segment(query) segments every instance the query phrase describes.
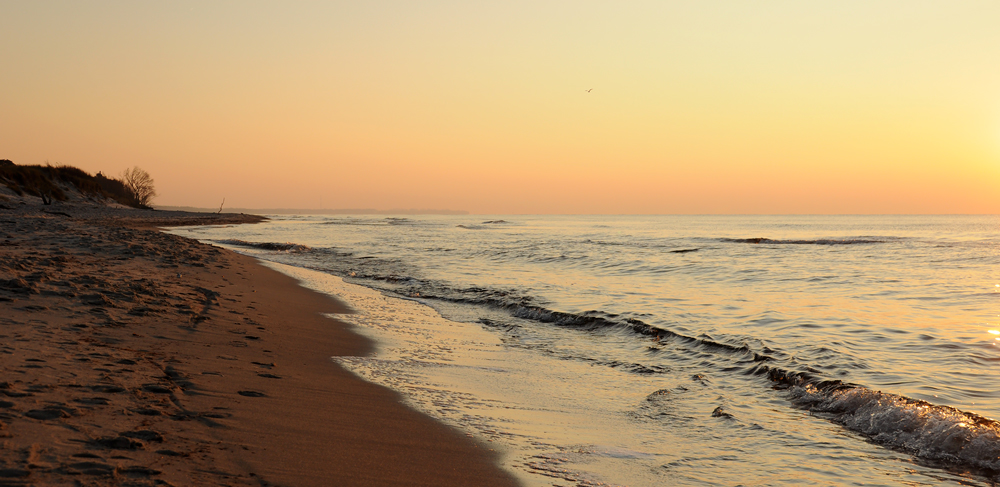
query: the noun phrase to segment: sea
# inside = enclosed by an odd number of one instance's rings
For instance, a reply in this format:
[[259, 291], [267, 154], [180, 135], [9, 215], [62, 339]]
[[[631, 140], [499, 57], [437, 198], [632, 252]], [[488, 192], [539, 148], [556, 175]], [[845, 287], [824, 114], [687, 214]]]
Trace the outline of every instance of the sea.
[[998, 485], [1000, 475], [1000, 216], [689, 216], [273, 215], [261, 224], [178, 228], [170, 231], [252, 256], [347, 304], [355, 313], [333, 315], [376, 343], [372, 356], [330, 358], [362, 378], [398, 391], [409, 405], [477, 440], [526, 486]]

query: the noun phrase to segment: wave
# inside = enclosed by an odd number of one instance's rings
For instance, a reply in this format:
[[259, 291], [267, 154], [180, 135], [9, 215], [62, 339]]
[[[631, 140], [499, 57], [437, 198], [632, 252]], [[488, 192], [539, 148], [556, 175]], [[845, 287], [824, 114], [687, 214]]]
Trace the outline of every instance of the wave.
[[363, 218], [350, 217], [346, 218], [329, 219], [318, 223], [324, 225], [371, 226], [400, 225], [418, 225], [423, 223], [409, 218], [397, 217], [375, 218]]
[[[756, 351], [746, 344], [736, 345], [715, 340], [707, 336], [691, 337], [648, 324], [640, 320], [594, 311], [582, 314], [564, 313], [529, 304], [513, 303], [500, 295], [460, 301], [504, 308], [518, 318], [585, 330], [608, 328], [626, 329], [641, 335], [655, 337], [659, 342], [678, 341], [705, 351], [730, 355], [746, 366], [748, 374], [766, 377], [774, 388], [787, 391], [788, 400], [794, 405], [808, 410], [863, 435], [877, 444], [911, 454], [921, 459], [945, 465], [974, 469], [987, 476], [994, 477], [1000, 473], [1000, 422], [947, 406], [942, 406], [837, 380], [827, 380], [809, 373], [792, 371], [775, 365], [776, 359], [762, 351]], [[640, 364], [593, 361], [600, 365], [623, 368], [633, 373], [644, 374], [666, 372], [661, 367]], [[421, 293], [424, 298], [434, 298]]]
[[889, 448], [909, 453], [921, 459], [946, 466], [958, 466], [975, 469], [985, 476], [994, 477], [1000, 475], [1000, 422], [954, 408], [838, 381], [822, 381], [802, 373], [791, 373], [777, 368], [760, 365], [754, 369], [755, 374], [766, 375], [777, 387], [788, 390], [788, 398], [794, 405], [808, 410], [863, 435], [871, 441]]
[[263, 242], [252, 242], [236, 239], [224, 239], [220, 240], [213, 240], [214, 242], [222, 244], [250, 248], [255, 248], [264, 250], [293, 252], [301, 252], [311, 250], [308, 246], [299, 244], [289, 243]]
[[349, 219], [340, 219], [336, 220], [329, 220], [321, 222], [320, 224], [327, 225], [335, 225], [358, 226], [379, 226], [387, 224], [383, 221], [371, 220]]
[[[656, 343], [646, 353], [676, 353], [678, 349], [723, 357], [748, 376], [761, 377], [772, 388], [781, 390], [792, 406], [804, 409], [866, 437], [873, 442], [947, 468], [967, 469], [991, 478], [1000, 476], [1000, 423], [973, 413], [872, 389], [862, 385], [827, 379], [805, 364], [792, 366], [779, 351], [716, 339], [708, 335], [690, 336], [646, 322], [633, 316], [596, 311], [569, 313], [546, 308], [538, 299], [516, 289], [500, 289], [485, 287], [456, 287], [444, 282], [414, 277], [404, 262], [377, 257], [359, 257], [330, 248], [323, 248], [297, 255], [296, 262], [311, 254], [321, 257], [322, 266], [311, 267], [366, 281], [367, 285], [403, 296], [488, 307], [519, 319], [586, 331], [606, 331], [630, 333], [653, 339]], [[582, 360], [642, 375], [668, 373], [669, 369], [654, 364], [567, 356], [559, 358]], [[279, 250], [287, 250], [296, 244], [255, 243], [229, 240], [219, 242], [261, 248], [280, 244]], [[518, 325], [483, 318], [480, 323], [501, 331]], [[852, 243], [867, 242], [876, 243], [884, 240], [852, 239]], [[681, 345], [672, 349], [659, 349], [669, 345]]]
[[699, 248], [678, 248], [677, 244], [659, 242], [637, 241], [612, 241], [588, 239], [579, 242], [584, 244], [601, 246], [622, 247], [630, 247], [646, 249], [664, 249], [670, 253], [686, 253], [699, 251]]
[[[532, 303], [533, 299], [508, 292], [471, 288], [455, 292], [466, 297], [439, 295], [425, 291], [418, 292], [421, 298], [490, 306], [506, 310], [512, 317], [581, 330], [619, 329], [653, 338], [662, 344], [672, 341], [710, 353], [728, 355], [744, 368], [747, 374], [765, 377], [775, 389], [784, 390], [792, 405], [805, 409], [864, 436], [873, 442], [943, 466], [976, 470], [980, 474], [990, 477], [1000, 476], [1000, 422], [947, 406], [942, 406], [837, 380], [831, 380], [806, 372], [793, 371], [779, 366], [770, 349], [755, 350], [745, 343], [737, 345], [716, 340], [706, 335], [692, 337], [646, 323], [639, 319], [595, 311], [578, 314], [555, 311]], [[670, 371], [659, 366], [611, 361], [602, 361], [577, 357], [595, 364], [624, 369], [635, 374], [658, 374]], [[483, 324], [498, 328], [503, 326], [489, 320], [480, 320]]]
[[457, 224], [456, 227], [459, 228], [473, 230], [482, 230], [490, 228], [483, 225], [506, 225], [511, 223], [505, 220], [490, 220], [488, 221], [484, 221], [479, 224]]
[[759, 237], [755, 238], [743, 238], [739, 239], [729, 238], [720, 238], [719, 241], [730, 243], [764, 244], [783, 245], [843, 245], [866, 244], [876, 244], [889, 242], [887, 239], [859, 238], [846, 238], [840, 239], [836, 238], [822, 239], [786, 240]]

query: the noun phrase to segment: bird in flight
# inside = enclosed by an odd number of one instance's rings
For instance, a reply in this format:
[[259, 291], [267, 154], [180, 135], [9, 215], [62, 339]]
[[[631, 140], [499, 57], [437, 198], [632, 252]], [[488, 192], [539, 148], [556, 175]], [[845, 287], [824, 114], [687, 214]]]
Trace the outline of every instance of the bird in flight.
[[591, 89], [584, 90], [589, 93], [590, 92], [592, 91], [592, 87]]

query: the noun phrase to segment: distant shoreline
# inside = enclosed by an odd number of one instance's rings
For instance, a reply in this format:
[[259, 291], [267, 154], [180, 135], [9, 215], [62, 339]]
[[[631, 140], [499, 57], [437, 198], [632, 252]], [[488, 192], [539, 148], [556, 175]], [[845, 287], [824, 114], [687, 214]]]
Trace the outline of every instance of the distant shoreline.
[[[225, 213], [241, 213], [261, 215], [268, 214], [322, 215], [327, 214], [337, 215], [350, 214], [397, 215], [469, 215], [469, 211], [457, 210], [431, 209], [394, 209], [388, 210], [366, 209], [304, 209], [282, 208], [231, 208], [227, 207], [222, 209]], [[198, 213], [217, 213], [219, 208], [205, 208], [185, 206], [156, 206], [157, 210], [176, 211], [182, 211]]]

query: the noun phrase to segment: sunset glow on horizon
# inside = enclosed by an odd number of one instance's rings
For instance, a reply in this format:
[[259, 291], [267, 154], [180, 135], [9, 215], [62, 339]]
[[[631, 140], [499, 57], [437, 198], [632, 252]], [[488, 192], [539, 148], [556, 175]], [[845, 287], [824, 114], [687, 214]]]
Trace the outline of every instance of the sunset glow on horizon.
[[153, 204], [216, 207], [269, 208], [451, 209], [488, 214], [526, 213], [653, 214], [1000, 213], [1000, 4], [993, 2], [882, 1], [878, 2], [501, 2], [167, 2], [9, 2], [1, 3], [0, 157], [21, 164], [66, 164], [114, 175], [136, 165], [153, 175], [159, 195]]

